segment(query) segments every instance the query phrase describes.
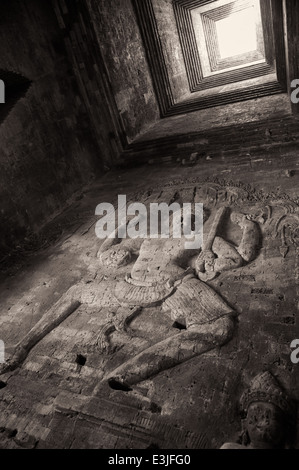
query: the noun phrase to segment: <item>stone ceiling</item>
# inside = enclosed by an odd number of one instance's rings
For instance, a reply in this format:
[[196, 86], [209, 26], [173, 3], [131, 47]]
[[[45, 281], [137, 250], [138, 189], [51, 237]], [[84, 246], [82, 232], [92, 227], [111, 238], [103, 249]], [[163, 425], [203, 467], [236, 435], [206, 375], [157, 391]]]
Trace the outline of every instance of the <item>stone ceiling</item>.
[[[247, 9], [252, 3], [247, 1], [223, 2], [181, 0], [169, 1], [147, 0], [143, 1], [135, 0], [134, 3], [149, 61], [162, 116], [166, 116], [205, 108], [213, 106], [282, 92], [286, 91], [285, 75], [286, 77], [284, 46], [283, 42], [282, 5], [272, 4], [268, 1], [262, 2], [261, 13], [263, 27], [259, 34], [258, 48], [255, 52], [224, 60], [219, 59], [219, 48], [217, 44], [216, 23], [230, 14]], [[208, 73], [204, 71], [204, 58], [207, 54], [212, 65]], [[207, 51], [204, 51], [203, 39], [199, 32], [201, 28], [207, 44]], [[262, 35], [265, 41], [263, 45]]]

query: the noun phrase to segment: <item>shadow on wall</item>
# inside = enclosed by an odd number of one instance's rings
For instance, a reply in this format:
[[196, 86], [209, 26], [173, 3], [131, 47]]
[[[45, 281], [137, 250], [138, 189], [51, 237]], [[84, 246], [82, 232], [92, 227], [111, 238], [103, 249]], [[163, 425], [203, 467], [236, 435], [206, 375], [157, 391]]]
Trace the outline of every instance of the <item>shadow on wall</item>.
[[21, 98], [25, 96], [27, 92], [31, 85], [31, 81], [19, 74], [9, 71], [0, 69], [0, 104], [5, 105], [0, 107], [0, 125], [4, 122], [15, 105]]
[[[113, 160], [115, 151], [110, 142], [109, 135], [113, 130], [107, 118], [97, 122], [103, 137], [99, 143], [92, 124], [91, 114], [83, 98], [73, 66], [68, 54], [66, 45], [71, 42], [72, 31], [61, 28], [51, 2], [45, 2], [41, 0], [1, 0], [0, 5], [0, 78], [5, 83], [6, 102], [0, 105], [0, 221], [1, 226], [0, 243], [0, 260], [16, 249], [28, 244], [28, 238], [36, 238], [43, 225], [57, 212], [63, 210], [69, 198], [96, 177], [101, 176]], [[100, 108], [103, 116], [106, 112], [104, 96]], [[74, 17], [74, 25], [80, 25], [79, 17]]]

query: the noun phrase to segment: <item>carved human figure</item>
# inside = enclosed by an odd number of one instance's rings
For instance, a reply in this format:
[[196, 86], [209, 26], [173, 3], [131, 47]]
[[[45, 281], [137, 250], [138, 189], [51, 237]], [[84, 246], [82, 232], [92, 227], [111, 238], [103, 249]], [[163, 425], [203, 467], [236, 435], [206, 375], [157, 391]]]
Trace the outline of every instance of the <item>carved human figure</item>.
[[[137, 252], [137, 259], [125, 280], [117, 284], [114, 294], [121, 305], [127, 308], [130, 313], [136, 308], [149, 307], [158, 304], [162, 305], [162, 309], [176, 325], [181, 324], [185, 329], [170, 337], [151, 346], [104, 377], [112, 388], [128, 390], [131, 386], [157, 374], [159, 371], [167, 369], [214, 348], [223, 345], [232, 338], [236, 313], [205, 281], [213, 279], [217, 274], [230, 269], [235, 269], [254, 259], [258, 250], [259, 232], [257, 224], [249, 220], [242, 214], [232, 213], [231, 220], [239, 225], [243, 232], [241, 243], [237, 248], [217, 235], [221, 225], [224, 209], [219, 209], [209, 235], [200, 256], [189, 253], [190, 258], [187, 263], [188, 252], [185, 248], [186, 238], [165, 240], [153, 239], [146, 239], [142, 241]], [[109, 246], [109, 241], [100, 251], [101, 261], [108, 266], [113, 257], [113, 268], [120, 262], [122, 264], [131, 257], [130, 253], [114, 246]]]
[[[177, 364], [224, 344], [232, 338], [236, 313], [205, 281], [210, 280], [223, 271], [237, 268], [254, 259], [258, 250], [259, 238], [258, 224], [247, 219], [244, 214], [232, 213], [231, 220], [242, 228], [242, 240], [237, 248], [216, 234], [221, 230], [221, 217], [216, 215], [217, 224], [213, 223], [208, 239], [209, 245], [205, 244], [201, 253], [185, 250], [186, 239], [151, 239], [139, 240], [136, 247], [136, 240], [128, 241], [115, 245], [116, 239], [111, 238], [102, 244], [99, 257], [102, 264], [115, 270], [120, 266], [125, 266], [130, 263], [133, 256], [137, 256], [130, 273], [124, 280], [117, 283], [114, 294], [121, 308], [121, 316], [111, 314], [106, 325], [99, 330], [99, 342], [102, 352], [109, 347], [109, 336], [114, 330], [123, 331], [128, 327], [128, 321], [144, 307], [161, 305], [164, 312], [171, 318], [174, 323], [181, 324], [185, 329], [170, 337], [153, 345], [103, 378], [113, 387], [128, 389], [133, 385]], [[1, 366], [0, 373], [4, 373], [17, 367], [24, 361], [30, 351], [39, 341], [87, 301], [84, 292], [90, 288], [84, 283], [72, 287], [41, 319], [18, 344], [10, 360]], [[226, 212], [221, 208], [222, 215]]]
[[293, 404], [289, 397], [283, 391], [275, 379], [268, 371], [257, 376], [253, 381], [249, 390], [241, 397], [241, 405], [243, 416], [245, 416], [243, 423], [243, 434], [241, 439], [241, 443], [225, 443], [220, 449], [281, 449], [290, 447], [292, 438], [293, 426], [295, 418], [295, 412]]

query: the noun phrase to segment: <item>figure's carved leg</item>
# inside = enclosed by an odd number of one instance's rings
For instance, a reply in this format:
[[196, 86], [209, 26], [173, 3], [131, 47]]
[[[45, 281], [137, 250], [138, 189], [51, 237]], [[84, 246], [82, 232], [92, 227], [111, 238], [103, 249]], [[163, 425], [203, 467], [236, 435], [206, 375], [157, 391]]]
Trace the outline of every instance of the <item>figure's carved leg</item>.
[[197, 324], [192, 325], [189, 329], [160, 342], [145, 350], [119, 367], [115, 370], [104, 377], [103, 381], [108, 381], [113, 388], [122, 389], [129, 389], [129, 387], [158, 374], [160, 371], [168, 369], [177, 365], [195, 356], [200, 355], [210, 350], [225, 344], [232, 338], [234, 327], [234, 321], [231, 316], [226, 315], [210, 323], [201, 325]]
[[1, 365], [0, 370], [0, 375], [14, 370], [19, 367], [26, 358], [33, 347], [55, 328], [59, 325], [74, 312], [78, 309], [81, 303], [73, 298], [73, 289], [70, 289], [68, 293], [64, 296], [49, 310], [45, 314], [19, 343], [15, 346], [13, 355], [7, 362]]

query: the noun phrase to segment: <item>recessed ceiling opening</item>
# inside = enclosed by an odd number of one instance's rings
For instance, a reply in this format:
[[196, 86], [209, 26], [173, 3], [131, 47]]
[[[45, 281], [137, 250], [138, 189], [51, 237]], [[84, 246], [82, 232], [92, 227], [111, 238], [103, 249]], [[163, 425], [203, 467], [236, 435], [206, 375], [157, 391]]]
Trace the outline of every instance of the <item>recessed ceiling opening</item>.
[[[264, 96], [285, 93], [287, 88], [287, 75], [284, 37], [283, 6], [282, 2], [269, 0], [134, 0], [135, 7], [147, 53], [162, 117], [178, 114]], [[166, 29], [163, 16], [164, 8], [168, 8], [168, 14], [173, 16], [171, 20], [176, 28]]]
[[257, 37], [257, 16], [254, 8], [252, 7], [243, 11], [235, 13], [227, 18], [216, 22], [216, 28], [218, 40], [220, 57], [223, 59], [243, 54], [257, 50], [258, 46]]
[[265, 49], [265, 43], [260, 5], [260, 0], [237, 0], [233, 1], [225, 0], [218, 0], [193, 9], [191, 13], [192, 20], [200, 63], [200, 67], [203, 78], [218, 74], [220, 74], [258, 64], [266, 64]]

